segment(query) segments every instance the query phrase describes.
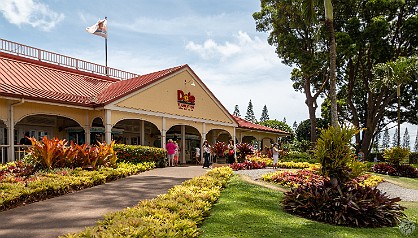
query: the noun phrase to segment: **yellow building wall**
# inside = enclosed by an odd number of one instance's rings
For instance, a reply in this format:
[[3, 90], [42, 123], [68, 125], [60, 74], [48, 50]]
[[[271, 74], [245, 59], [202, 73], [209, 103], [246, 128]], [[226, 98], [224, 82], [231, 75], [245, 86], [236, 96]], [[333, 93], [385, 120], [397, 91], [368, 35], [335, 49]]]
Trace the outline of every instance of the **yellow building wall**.
[[25, 103], [14, 107], [14, 122], [17, 123], [25, 117], [32, 115], [37, 115], [41, 114], [50, 115], [55, 115], [64, 117], [72, 119], [77, 122], [81, 125], [84, 125], [86, 120], [86, 110], [75, 108], [60, 106], [45, 104], [40, 104], [29, 102], [25, 102]]
[[[224, 112], [223, 108], [216, 104], [215, 102], [206, 91], [194, 78], [188, 71], [184, 71], [167, 79], [121, 102], [117, 103], [117, 106], [121, 107], [137, 109], [152, 112], [156, 112], [201, 119], [210, 120], [221, 122], [234, 124], [235, 123], [229, 116], [228, 112]], [[189, 110], [179, 109], [178, 102], [178, 90], [182, 90], [186, 94], [190, 93], [191, 95], [195, 97], [195, 103], [193, 111]], [[195, 81], [195, 86], [191, 86], [191, 82]]]
[[3, 99], [0, 99], [0, 122], [1, 120], [0, 124], [3, 123], [7, 124], [6, 123], [8, 118], [8, 104], [7, 100]]

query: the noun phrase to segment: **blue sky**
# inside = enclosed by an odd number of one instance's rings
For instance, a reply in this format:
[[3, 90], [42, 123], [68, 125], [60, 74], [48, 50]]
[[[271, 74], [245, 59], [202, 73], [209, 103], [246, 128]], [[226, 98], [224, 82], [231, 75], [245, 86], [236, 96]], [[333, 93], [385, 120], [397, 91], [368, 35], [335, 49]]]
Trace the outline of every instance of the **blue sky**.
[[[249, 100], [253, 103], [255, 116], [259, 120], [264, 104], [268, 108], [270, 119], [286, 120], [291, 127], [294, 121], [299, 122], [308, 118], [308, 112], [303, 94], [293, 90], [290, 78], [291, 68], [282, 64], [276, 54], [274, 47], [268, 46], [266, 33], [256, 32], [252, 13], [260, 10], [260, 0], [208, 0], [204, 1], [190, 0], [122, 0], [118, 1], [102, 0], [1, 0], [0, 11], [0, 37], [12, 41], [101, 64], [105, 64], [104, 55], [104, 38], [86, 33], [85, 28], [108, 16], [108, 66], [140, 74], [148, 73], [187, 63], [232, 114], [235, 105], [239, 106], [242, 117], [245, 116]], [[408, 129], [411, 137], [411, 146], [415, 138], [417, 128], [409, 125]]]

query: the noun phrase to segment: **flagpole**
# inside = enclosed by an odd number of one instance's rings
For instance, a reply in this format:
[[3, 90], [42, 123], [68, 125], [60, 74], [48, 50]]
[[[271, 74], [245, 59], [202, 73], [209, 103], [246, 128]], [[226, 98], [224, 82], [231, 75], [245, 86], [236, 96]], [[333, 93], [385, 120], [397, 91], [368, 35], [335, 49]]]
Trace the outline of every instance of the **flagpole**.
[[[108, 76], [108, 66], [107, 61], [108, 63], [107, 48], [107, 33], [106, 31], [105, 44], [105, 60], [106, 72], [106, 76]], [[105, 17], [105, 20], [107, 20], [107, 17]]]

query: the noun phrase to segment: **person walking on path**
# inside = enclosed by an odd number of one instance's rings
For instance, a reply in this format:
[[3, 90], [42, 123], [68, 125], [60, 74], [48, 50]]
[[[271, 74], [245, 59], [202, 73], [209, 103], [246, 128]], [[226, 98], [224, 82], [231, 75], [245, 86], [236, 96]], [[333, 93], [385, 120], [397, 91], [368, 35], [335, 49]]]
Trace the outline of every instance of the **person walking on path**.
[[204, 160], [203, 168], [209, 168], [209, 163], [210, 149], [210, 145], [209, 145], [207, 140], [205, 140], [202, 147], [203, 154]]
[[176, 150], [177, 146], [174, 144], [172, 139], [169, 139], [167, 144], [166, 146], [167, 152], [168, 164], [169, 168], [170, 166], [174, 166], [174, 157]]
[[274, 142], [272, 150], [273, 160], [273, 168], [276, 168], [277, 166], [279, 156], [279, 152], [278, 145], [279, 144], [275, 143]]
[[229, 140], [228, 149], [228, 162], [229, 164], [233, 164], [235, 161], [235, 147], [233, 139], [231, 139]]

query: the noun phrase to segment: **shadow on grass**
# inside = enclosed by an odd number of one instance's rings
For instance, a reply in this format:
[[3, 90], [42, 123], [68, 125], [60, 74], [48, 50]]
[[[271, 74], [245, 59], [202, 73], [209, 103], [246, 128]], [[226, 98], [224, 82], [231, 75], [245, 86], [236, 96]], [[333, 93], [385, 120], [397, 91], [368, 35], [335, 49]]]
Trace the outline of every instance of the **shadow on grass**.
[[[241, 180], [238, 176], [234, 176], [230, 181], [228, 186], [223, 192], [218, 202], [211, 211], [211, 215], [205, 220], [201, 227], [202, 237], [298, 237], [323, 237], [327, 238], [350, 237], [356, 238], [377, 237], [381, 238], [402, 237], [397, 227], [384, 228], [354, 228], [330, 225], [317, 222], [294, 216], [284, 212], [280, 203], [284, 195], [281, 192], [251, 184]], [[418, 235], [416, 231], [413, 235]]]

